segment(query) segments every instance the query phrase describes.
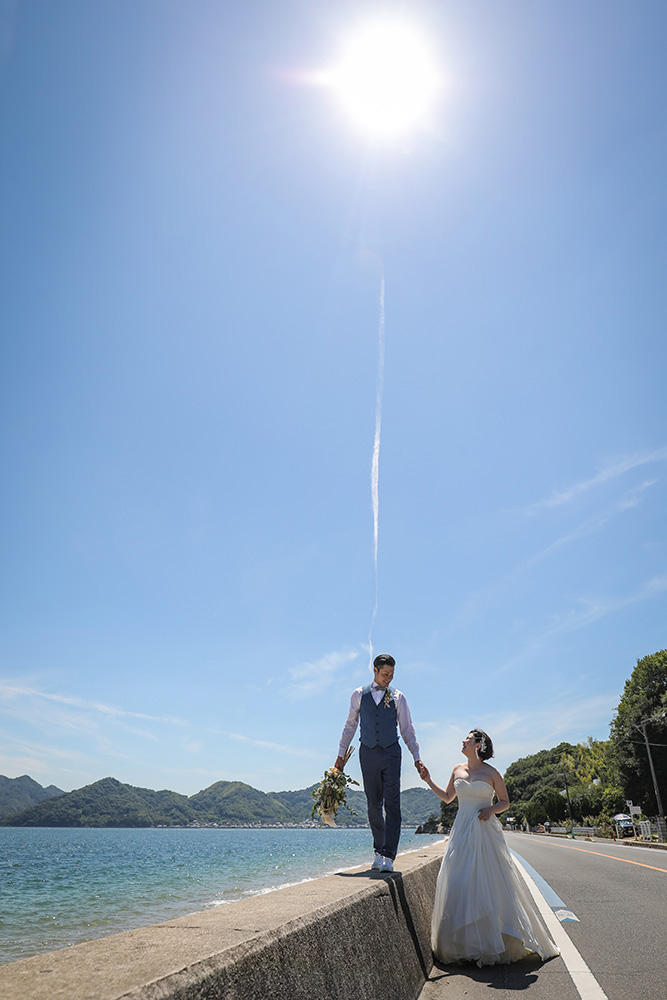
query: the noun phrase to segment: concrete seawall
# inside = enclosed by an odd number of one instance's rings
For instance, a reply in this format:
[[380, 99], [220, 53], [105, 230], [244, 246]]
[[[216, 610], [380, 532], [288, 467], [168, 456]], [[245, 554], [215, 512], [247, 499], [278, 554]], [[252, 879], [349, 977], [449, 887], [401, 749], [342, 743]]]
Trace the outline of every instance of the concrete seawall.
[[160, 924], [88, 942], [0, 967], [0, 999], [5, 1000], [228, 1000], [373, 1000], [416, 1000], [431, 970], [430, 919], [443, 844], [437, 844], [398, 857], [393, 875], [373, 874], [364, 866]]

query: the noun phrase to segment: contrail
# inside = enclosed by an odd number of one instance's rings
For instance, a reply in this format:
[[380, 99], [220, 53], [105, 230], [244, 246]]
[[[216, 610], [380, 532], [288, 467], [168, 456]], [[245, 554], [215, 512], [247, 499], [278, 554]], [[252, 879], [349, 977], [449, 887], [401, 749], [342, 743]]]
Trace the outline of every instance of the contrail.
[[374, 562], [375, 586], [375, 602], [370, 626], [368, 639], [371, 665], [373, 660], [372, 633], [378, 610], [379, 585], [378, 580], [379, 503], [379, 464], [384, 376], [385, 346], [385, 278], [382, 272], [380, 285], [378, 343], [378, 367], [376, 389], [376, 409], [375, 432], [372, 459], [371, 480], [371, 492], [373, 516]]

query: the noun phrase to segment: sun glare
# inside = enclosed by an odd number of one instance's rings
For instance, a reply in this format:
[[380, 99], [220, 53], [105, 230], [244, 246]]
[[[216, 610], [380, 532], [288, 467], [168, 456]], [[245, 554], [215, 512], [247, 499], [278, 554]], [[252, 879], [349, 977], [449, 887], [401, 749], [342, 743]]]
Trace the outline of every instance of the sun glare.
[[337, 66], [327, 75], [329, 84], [334, 88], [353, 121], [367, 132], [379, 137], [392, 137], [418, 125], [428, 117], [439, 83], [432, 55], [423, 39], [404, 24], [370, 24], [348, 43]]

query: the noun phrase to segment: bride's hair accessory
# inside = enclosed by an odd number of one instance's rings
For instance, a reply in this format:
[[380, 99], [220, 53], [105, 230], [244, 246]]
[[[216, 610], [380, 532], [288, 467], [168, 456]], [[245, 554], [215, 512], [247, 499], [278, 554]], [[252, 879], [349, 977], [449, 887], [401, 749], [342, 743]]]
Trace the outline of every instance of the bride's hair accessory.
[[493, 745], [491, 738], [483, 730], [473, 730], [472, 732], [478, 745], [475, 748], [475, 752], [478, 759], [482, 760], [486, 760], [494, 756]]

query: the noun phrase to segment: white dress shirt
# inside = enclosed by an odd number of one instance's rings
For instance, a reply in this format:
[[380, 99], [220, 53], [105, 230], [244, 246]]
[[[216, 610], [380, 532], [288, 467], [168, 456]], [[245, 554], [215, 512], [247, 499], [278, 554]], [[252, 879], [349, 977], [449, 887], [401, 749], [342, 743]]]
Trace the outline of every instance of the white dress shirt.
[[[394, 688], [390, 688], [396, 705], [397, 719], [401, 736], [416, 762], [420, 760], [420, 751], [407, 700], [402, 692]], [[364, 685], [352, 691], [349, 714], [342, 733], [339, 748], [339, 756], [343, 757], [351, 743], [359, 723], [361, 702]], [[371, 694], [377, 706], [386, 694], [387, 689], [379, 687], [374, 681], [371, 685]]]

